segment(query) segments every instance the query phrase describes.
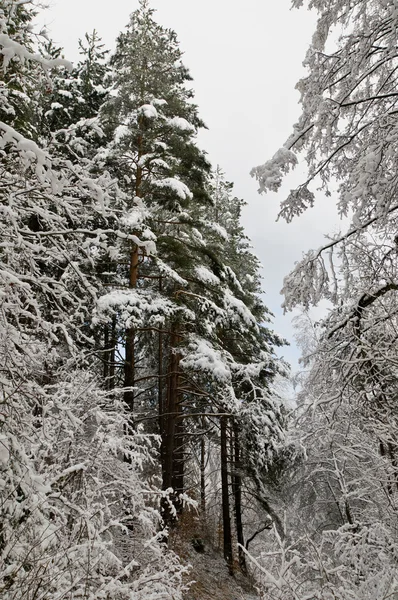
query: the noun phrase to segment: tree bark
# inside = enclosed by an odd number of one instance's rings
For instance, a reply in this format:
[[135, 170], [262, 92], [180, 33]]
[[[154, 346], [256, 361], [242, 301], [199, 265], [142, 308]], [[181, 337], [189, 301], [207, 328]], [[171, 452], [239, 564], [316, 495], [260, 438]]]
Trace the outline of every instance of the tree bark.
[[228, 470], [227, 432], [227, 417], [223, 416], [220, 420], [221, 438], [221, 473], [222, 495], [222, 506], [223, 528], [223, 535], [224, 557], [227, 564], [230, 575], [233, 575], [233, 563], [232, 544], [231, 525], [229, 501]]
[[112, 320], [111, 333], [111, 338], [110, 342], [111, 344], [111, 348], [109, 358], [110, 362], [109, 369], [109, 378], [108, 389], [112, 391], [115, 387], [115, 373], [116, 351], [117, 344], [116, 329], [116, 316], [113, 316]]
[[105, 388], [108, 389], [109, 377], [110, 358], [109, 339], [109, 325], [107, 322], [104, 326], [104, 350], [103, 357], [104, 355], [103, 372], [103, 376]]
[[234, 461], [232, 479], [232, 485], [234, 498], [235, 518], [236, 531], [237, 533], [239, 566], [244, 575], [247, 575], [247, 568], [244, 550], [244, 541], [242, 515], [242, 479], [240, 474], [241, 472], [241, 454], [239, 438], [239, 426], [234, 418], [233, 423], [234, 457]]
[[181, 514], [183, 505], [179, 496], [184, 492], [184, 470], [185, 466], [184, 447], [185, 440], [184, 439], [184, 423], [182, 418], [178, 418], [181, 413], [181, 404], [179, 396], [177, 396], [176, 407], [176, 419], [173, 454], [173, 476], [172, 485], [174, 492], [176, 509], [178, 514]]
[[[126, 328], [125, 351], [124, 376], [124, 387], [127, 388], [124, 393], [124, 400], [128, 406], [131, 413], [134, 411], [134, 400], [135, 364], [135, 331], [133, 326]], [[138, 267], [139, 255], [138, 248], [135, 244], [130, 253], [130, 266], [129, 287], [133, 289], [137, 286]]]
[[201, 499], [200, 503], [202, 516], [204, 517], [206, 513], [206, 500], [205, 477], [206, 454], [205, 449], [205, 440], [202, 434], [200, 442], [200, 499]]
[[[134, 410], [134, 399], [135, 361], [135, 332], [134, 327], [127, 327], [125, 334], [125, 351], [124, 374], [124, 388], [127, 388], [124, 393], [124, 400], [132, 414]], [[139, 256], [139, 248], [136, 244], [132, 244], [130, 251], [129, 270], [129, 288], [133, 289], [137, 287]], [[135, 197], [141, 197], [141, 189], [143, 177], [142, 167], [138, 166], [137, 169], [135, 187]], [[139, 134], [138, 141], [138, 160], [142, 155], [143, 137]]]
[[[179, 337], [175, 326], [172, 326], [172, 332], [170, 336], [170, 357], [168, 371], [165, 408], [162, 419], [163, 428], [161, 434], [162, 475], [162, 490], [173, 488], [172, 494], [168, 501], [164, 500], [162, 504], [162, 517], [166, 525], [172, 525], [175, 521], [175, 516], [174, 511], [177, 510], [177, 502], [175, 485], [181, 487], [181, 473], [177, 473], [176, 466], [176, 436], [179, 440], [181, 436], [181, 430], [176, 425], [177, 421], [177, 417], [181, 409], [179, 405], [179, 367], [180, 357], [177, 350], [177, 346]], [[174, 509], [170, 506], [170, 500], [174, 506]]]

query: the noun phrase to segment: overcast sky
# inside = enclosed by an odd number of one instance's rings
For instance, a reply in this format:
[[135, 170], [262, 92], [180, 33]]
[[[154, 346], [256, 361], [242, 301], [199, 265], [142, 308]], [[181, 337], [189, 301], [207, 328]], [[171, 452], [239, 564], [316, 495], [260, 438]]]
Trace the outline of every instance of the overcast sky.
[[[305, 74], [302, 64], [315, 26], [315, 15], [305, 10], [290, 10], [290, 0], [160, 0], [152, 0], [158, 22], [176, 31], [185, 55], [184, 61], [194, 78], [193, 85], [201, 115], [209, 129], [200, 134], [199, 145], [208, 152], [213, 165], [219, 164], [224, 170], [228, 179], [234, 182], [236, 195], [245, 199], [248, 205], [243, 218], [246, 230], [264, 267], [265, 302], [275, 315], [274, 328], [293, 344], [282, 353], [295, 365], [299, 353], [294, 345], [291, 315], [283, 316], [280, 306], [283, 300], [279, 294], [284, 277], [306, 249], [322, 244], [323, 234], [339, 227], [332, 200], [320, 197], [316, 207], [290, 225], [276, 221], [279, 202], [284, 199], [284, 194], [300, 180], [296, 173], [279, 194], [258, 195], [256, 183], [249, 175], [250, 169], [271, 157], [287, 138], [299, 114], [298, 94], [294, 87], [299, 78]], [[51, 0], [50, 7], [41, 18], [47, 25], [54, 41], [65, 48], [65, 58], [77, 60], [77, 41], [88, 31], [97, 30], [108, 48], [113, 49], [117, 35], [126, 25], [130, 14], [138, 5], [138, 0], [113, 0], [109, 2], [94, 0]]]

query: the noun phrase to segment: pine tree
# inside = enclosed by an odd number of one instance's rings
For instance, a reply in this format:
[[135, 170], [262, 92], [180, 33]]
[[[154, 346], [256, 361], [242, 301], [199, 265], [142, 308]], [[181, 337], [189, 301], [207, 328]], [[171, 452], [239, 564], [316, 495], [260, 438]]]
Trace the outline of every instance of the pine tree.
[[[180, 61], [182, 55], [177, 42], [175, 33], [156, 24], [147, 2], [142, 2], [139, 10], [133, 13], [126, 32], [119, 37], [117, 49], [111, 63], [114, 69], [114, 94], [102, 111], [105, 130], [114, 133], [108, 160], [131, 199], [126, 209], [136, 214], [135, 205], [142, 208], [142, 218], [134, 223], [125, 222], [135, 233], [157, 240], [158, 258], [144, 256], [135, 243], [127, 251], [129, 289], [137, 289], [136, 300], [132, 294], [124, 297], [135, 302], [147, 298], [157, 302], [158, 312], [152, 317], [155, 327], [150, 325], [146, 311], [140, 313], [136, 324], [127, 326], [124, 333], [126, 359], [124, 365], [125, 401], [133, 411], [135, 400], [135, 381], [147, 378], [150, 383], [148, 391], [153, 387], [153, 377], [158, 378], [160, 393], [158, 401], [163, 443], [162, 449], [164, 489], [173, 487], [171, 479], [176, 469], [170, 462], [175, 451], [175, 413], [178, 408], [179, 355], [175, 348], [181, 342], [181, 316], [191, 316], [178, 299], [176, 284], [184, 281], [178, 271], [190, 262], [189, 238], [182, 242], [178, 241], [178, 233], [182, 226], [185, 235], [192, 236], [188, 210], [193, 198], [202, 201], [207, 198], [204, 183], [209, 165], [192, 140], [197, 127], [201, 125], [195, 106], [188, 102], [193, 94], [185, 88], [185, 82], [190, 79], [187, 71]], [[158, 338], [158, 363], [156, 375], [148, 373], [148, 345], [153, 346], [155, 333]], [[163, 413], [172, 413], [172, 418], [163, 417]], [[142, 376], [137, 377], [136, 369], [141, 369]], [[162, 390], [162, 378], [166, 386]]]

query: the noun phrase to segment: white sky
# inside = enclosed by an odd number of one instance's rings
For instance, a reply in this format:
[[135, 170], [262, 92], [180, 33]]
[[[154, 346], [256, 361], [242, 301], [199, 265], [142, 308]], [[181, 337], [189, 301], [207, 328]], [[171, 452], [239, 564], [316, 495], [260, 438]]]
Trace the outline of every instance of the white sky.
[[[244, 217], [244, 225], [264, 268], [265, 302], [275, 315], [274, 328], [292, 343], [292, 347], [283, 350], [283, 355], [295, 365], [299, 353], [294, 345], [291, 315], [283, 316], [280, 306], [283, 300], [279, 293], [284, 277], [306, 249], [322, 244], [324, 233], [339, 227], [332, 200], [320, 197], [317, 206], [302, 217], [289, 225], [275, 221], [279, 202], [284, 199], [284, 193], [300, 181], [296, 174], [279, 194], [257, 195], [256, 183], [249, 175], [250, 169], [271, 157], [287, 138], [299, 114], [298, 93], [293, 87], [305, 72], [302, 65], [315, 26], [315, 15], [303, 10], [290, 10], [290, 0], [152, 0], [158, 22], [176, 31], [185, 55], [184, 61], [194, 79], [195, 100], [209, 129], [199, 135], [199, 145], [208, 152], [213, 165], [219, 164], [226, 173], [227, 179], [235, 183], [235, 194], [249, 202]], [[112, 49], [117, 35], [127, 24], [130, 13], [138, 7], [138, 0], [115, 0], [108, 2], [93, 0], [50, 0], [50, 9], [42, 16], [54, 41], [65, 48], [65, 57], [74, 61], [77, 57], [77, 41], [88, 31], [97, 30], [108, 48]]]

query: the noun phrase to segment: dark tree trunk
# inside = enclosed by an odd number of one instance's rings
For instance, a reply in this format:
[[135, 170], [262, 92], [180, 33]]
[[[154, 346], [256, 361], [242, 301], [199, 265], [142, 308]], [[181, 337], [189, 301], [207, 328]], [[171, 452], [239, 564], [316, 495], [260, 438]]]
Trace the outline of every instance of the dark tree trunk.
[[222, 496], [223, 535], [224, 557], [228, 567], [229, 573], [233, 576], [233, 562], [232, 545], [231, 524], [229, 502], [228, 469], [227, 433], [227, 417], [223, 416], [220, 420], [221, 438], [221, 472]]
[[175, 505], [178, 513], [181, 513], [182, 509], [182, 503], [179, 496], [184, 492], [184, 468], [185, 464], [184, 449], [184, 428], [183, 419], [178, 417], [181, 415], [181, 404], [178, 397], [177, 399], [177, 410], [175, 430], [173, 465], [173, 481], [172, 486], [174, 490], [175, 498]]
[[[126, 328], [125, 351], [124, 374], [124, 388], [127, 388], [124, 393], [124, 400], [128, 406], [131, 413], [134, 411], [134, 399], [135, 367], [135, 331], [133, 327]], [[135, 244], [131, 250], [130, 257], [129, 288], [135, 288], [137, 284], [139, 253], [139, 249]]]
[[110, 344], [111, 342], [111, 349], [109, 355], [109, 362], [110, 360], [109, 368], [109, 372], [108, 389], [112, 391], [115, 387], [115, 375], [116, 353], [117, 342], [116, 329], [116, 316], [113, 316], [112, 320], [111, 337]]
[[[166, 403], [164, 397], [163, 374], [163, 337], [161, 332], [159, 330], [158, 337], [158, 418], [159, 432], [161, 440], [160, 449], [160, 458], [162, 474], [162, 482], [164, 487], [165, 472], [166, 468], [165, 445], [164, 441], [166, 436], [165, 423], [165, 415], [164, 417]], [[161, 295], [162, 289], [162, 279], [160, 276], [159, 281], [159, 292]]]
[[[134, 410], [134, 404], [135, 364], [135, 332], [133, 327], [128, 327], [125, 333], [125, 351], [124, 374], [124, 387], [127, 388], [124, 393], [124, 401], [128, 406], [132, 414]], [[139, 248], [136, 244], [132, 243], [130, 251], [129, 270], [129, 288], [133, 289], [137, 287], [139, 256]], [[137, 169], [134, 194], [135, 197], [141, 197], [142, 193], [141, 186], [142, 188], [143, 174], [142, 167], [138, 165]], [[138, 161], [142, 155], [143, 140], [142, 133], [138, 137]], [[142, 124], [142, 119], [140, 119], [140, 127]]]
[[162, 476], [162, 489], [165, 490], [172, 488], [173, 492], [168, 501], [164, 500], [162, 504], [162, 516], [166, 525], [172, 525], [175, 521], [175, 517], [174, 512], [169, 503], [170, 499], [176, 509], [176, 499], [174, 486], [182, 484], [176, 470], [176, 438], [181, 438], [181, 431], [177, 425], [177, 417], [180, 411], [178, 394], [179, 378], [179, 364], [180, 358], [176, 349], [179, 337], [173, 326], [170, 338], [170, 358], [168, 371], [166, 395], [165, 409], [161, 419], [163, 426], [161, 434]]
[[107, 322], [104, 326], [104, 351], [103, 355], [104, 359], [103, 368], [103, 375], [105, 388], [108, 389], [109, 379], [110, 357], [110, 350], [109, 329], [109, 325]]
[[200, 493], [201, 503], [200, 501], [202, 517], [204, 517], [206, 512], [206, 500], [205, 477], [206, 454], [205, 449], [205, 440], [202, 434], [200, 442]]
[[235, 420], [233, 420], [234, 457], [233, 473], [232, 478], [232, 485], [234, 498], [235, 516], [235, 522], [237, 535], [239, 564], [241, 570], [244, 575], [247, 575], [247, 568], [244, 550], [243, 551], [244, 541], [242, 517], [242, 479], [240, 474], [241, 472], [241, 455], [239, 437], [239, 427]]

